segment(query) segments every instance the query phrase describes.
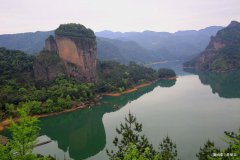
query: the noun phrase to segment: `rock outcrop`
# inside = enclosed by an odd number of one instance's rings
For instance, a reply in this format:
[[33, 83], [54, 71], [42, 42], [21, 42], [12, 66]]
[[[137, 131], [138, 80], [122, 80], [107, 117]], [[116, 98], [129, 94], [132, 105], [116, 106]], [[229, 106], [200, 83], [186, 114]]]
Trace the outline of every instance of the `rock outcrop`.
[[96, 82], [96, 48], [97, 43], [96, 42], [96, 38], [93, 31], [84, 27], [83, 25], [77, 24], [65, 24], [60, 26], [55, 32], [55, 37], [51, 36], [45, 40], [45, 47], [43, 51], [39, 54], [34, 65], [34, 70], [36, 80], [53, 80], [61, 74], [65, 75], [79, 81]]
[[227, 27], [221, 30], [217, 33], [215, 37], [211, 37], [210, 43], [209, 44], [205, 50], [196, 58], [184, 64], [185, 67], [192, 67], [196, 69], [196, 70], [207, 71], [224, 71], [240, 69], [240, 23], [235, 21], [232, 21]]

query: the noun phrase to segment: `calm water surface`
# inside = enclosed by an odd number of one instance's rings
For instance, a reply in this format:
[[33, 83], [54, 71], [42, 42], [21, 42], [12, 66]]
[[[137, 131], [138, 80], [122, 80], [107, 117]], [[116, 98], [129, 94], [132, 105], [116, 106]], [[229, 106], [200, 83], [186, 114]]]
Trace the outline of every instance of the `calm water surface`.
[[198, 75], [193, 74], [181, 76], [175, 81], [160, 81], [144, 88], [142, 88], [135, 92], [118, 97], [103, 97], [101, 100], [101, 105], [86, 109], [80, 110], [70, 113], [66, 113], [58, 116], [43, 118], [40, 123], [42, 129], [41, 132], [40, 142], [50, 139], [54, 142], [36, 148], [35, 152], [47, 155], [50, 154], [61, 160], [65, 157], [74, 160], [86, 159], [91, 160], [98, 160], [107, 159], [105, 150], [113, 147], [112, 141], [116, 134], [115, 128], [122, 122], [129, 111], [136, 115], [139, 122], [143, 123], [143, 131], [149, 139], [156, 147], [166, 135], [170, 136], [177, 145], [179, 157], [185, 160], [193, 160], [200, 147], [209, 139], [214, 140], [217, 146], [222, 147], [226, 147], [224, 142], [221, 140], [226, 130], [231, 131], [236, 131], [240, 126], [240, 72], [232, 73], [198, 73]]

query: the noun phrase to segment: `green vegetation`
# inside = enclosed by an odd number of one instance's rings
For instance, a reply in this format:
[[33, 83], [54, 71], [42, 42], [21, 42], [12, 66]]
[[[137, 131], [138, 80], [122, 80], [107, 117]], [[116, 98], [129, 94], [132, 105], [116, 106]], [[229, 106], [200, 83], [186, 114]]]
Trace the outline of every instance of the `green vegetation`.
[[176, 75], [174, 71], [169, 69], [160, 69], [158, 72], [151, 68], [148, 68], [141, 65], [139, 65], [134, 62], [130, 62], [128, 66], [120, 64], [120, 63], [112, 61], [105, 61], [101, 62], [98, 62], [97, 67], [97, 69], [99, 77], [99, 81], [98, 86], [97, 88], [99, 92], [121, 92], [125, 90], [133, 87], [137, 85], [156, 80], [159, 78], [164, 78], [175, 77]]
[[[216, 36], [212, 38], [208, 46], [205, 51], [201, 53], [201, 55], [194, 59], [185, 63], [184, 66], [189, 67], [194, 67], [199, 70], [208, 71], [225, 71], [236, 70], [240, 68], [240, 38], [240, 23], [232, 21], [230, 25], [223, 29], [218, 32]], [[219, 46], [221, 47], [216, 49], [215, 44]]]
[[155, 70], [138, 65], [136, 63], [132, 62], [127, 66], [113, 61], [105, 61], [103, 62], [99, 62], [97, 66], [97, 69], [99, 77], [99, 81], [98, 88], [99, 92], [120, 92], [133, 87], [133, 86], [146, 82], [152, 81], [157, 79], [156, 72]]
[[[125, 117], [125, 124], [121, 123], [119, 128], [116, 129], [119, 136], [114, 139], [113, 143], [117, 148], [113, 150], [107, 152], [110, 160], [176, 160], [178, 156], [176, 146], [169, 137], [164, 138], [162, 142], [159, 146], [158, 150], [155, 149], [142, 132], [142, 124], [138, 123], [136, 117], [129, 113], [127, 117]], [[29, 117], [28, 114], [30, 112], [31, 104], [26, 104], [21, 106], [18, 110], [20, 117], [17, 123], [12, 120], [9, 129], [11, 133], [11, 138], [8, 143], [4, 146], [0, 143], [0, 156], [1, 160], [55, 160], [51, 157], [45, 157], [38, 155], [34, 155], [32, 152], [37, 143], [36, 139], [39, 133], [40, 128], [38, 126], [38, 119], [33, 117]], [[231, 132], [225, 132], [225, 136], [224, 140], [229, 146], [225, 149], [219, 149], [215, 147], [214, 143], [208, 140], [204, 146], [199, 152], [196, 156], [199, 160], [239, 160], [240, 154], [240, 128], [237, 133]]]
[[[26, 104], [31, 106], [30, 110], [30, 114], [37, 114], [61, 111], [67, 108], [69, 108], [76, 103], [85, 102], [94, 98], [94, 85], [89, 83], [84, 83], [75, 81], [71, 79], [61, 76], [52, 82], [35, 82], [33, 75], [33, 65], [34, 57], [26, 54], [20, 51], [13, 51], [2, 48], [0, 48], [0, 86], [0, 120], [7, 117], [17, 115], [17, 109], [21, 106]], [[54, 54], [47, 54], [50, 55], [48, 63], [52, 63], [49, 61], [54, 61], [59, 58]]]
[[[17, 77], [20, 79], [18, 80], [23, 80], [27, 77], [24, 77], [28, 74], [31, 74], [33, 62], [34, 62], [34, 56], [26, 54], [26, 53], [20, 51], [14, 50], [8, 50], [4, 48], [0, 48], [0, 84], [2, 84], [3, 80], [6, 79], [11, 79]], [[18, 74], [21, 73], [23, 74]]]
[[[127, 118], [126, 116], [124, 125], [121, 123], [119, 128], [116, 129], [117, 133], [120, 137], [116, 137], [113, 142], [114, 146], [118, 148], [110, 151], [106, 150], [110, 160], [173, 160], [177, 159], [177, 153], [176, 144], [173, 143], [169, 137], [164, 138], [162, 142], [159, 146], [159, 150], [155, 150], [144, 134], [142, 134], [142, 124], [138, 123], [136, 117], [129, 113]], [[214, 143], [208, 140], [202, 149], [201, 147], [199, 153], [195, 156], [200, 160], [239, 160], [240, 154], [240, 128], [237, 133], [231, 132], [225, 132], [225, 137], [224, 141], [228, 144], [228, 149], [219, 149], [215, 147]]]
[[34, 155], [33, 153], [33, 149], [37, 142], [36, 140], [38, 136], [40, 128], [38, 126], [38, 122], [37, 118], [32, 117], [28, 117], [29, 109], [30, 105], [23, 105], [21, 109], [17, 109], [20, 116], [19, 122], [17, 123], [16, 123], [12, 120], [11, 119], [11, 124], [9, 128], [9, 130], [11, 133], [11, 137], [12, 137], [6, 145], [7, 146], [4, 146], [0, 144], [0, 159], [3, 160], [50, 160], [50, 158], [41, 156]]
[[135, 117], [130, 113], [129, 112], [128, 117], [125, 117], [125, 122], [124, 124], [120, 123], [120, 129], [116, 128], [116, 130], [119, 136], [120, 134], [120, 140], [117, 136], [114, 140], [113, 143], [117, 148], [117, 152], [107, 150], [107, 153], [111, 160], [131, 160], [135, 159], [146, 160], [173, 160], [177, 159], [177, 155], [176, 144], [175, 144], [171, 141], [169, 137], [166, 137], [163, 141], [159, 146], [159, 151], [154, 149], [153, 146], [148, 140], [145, 135], [141, 133], [142, 131], [142, 124], [138, 123], [136, 117]]
[[80, 83], [70, 79], [67, 79], [63, 77], [59, 77], [54, 81], [49, 84], [45, 83], [37, 83], [34, 85], [29, 85], [25, 87], [19, 83], [13, 80], [7, 81], [3, 86], [2, 84], [0, 94], [3, 117], [12, 116], [16, 116], [16, 109], [20, 106], [26, 104], [31, 104], [30, 110], [31, 114], [37, 114], [53, 112], [61, 111], [65, 109], [69, 108], [75, 103], [85, 102], [94, 98], [94, 85], [89, 83]]
[[55, 33], [56, 35], [65, 36], [81, 37], [96, 38], [94, 32], [90, 29], [88, 29], [84, 26], [80, 24], [70, 23], [68, 24], [63, 24], [58, 27], [55, 31]]
[[[12, 51], [4, 48], [0, 48], [0, 102], [0, 120], [1, 120], [10, 116], [17, 116], [17, 109], [21, 106], [26, 104], [31, 106], [30, 110], [30, 114], [40, 114], [61, 111], [93, 99], [96, 92], [100, 93], [107, 92], [121, 92], [140, 84], [153, 81], [159, 78], [165, 78], [175, 76], [174, 71], [166, 69], [160, 70], [158, 72], [150, 68], [145, 67], [132, 62], [130, 62], [128, 66], [115, 62], [110, 61], [108, 62], [98, 62], [97, 70], [99, 79], [96, 88], [94, 84], [76, 81], [72, 79], [68, 78], [63, 75], [58, 76], [55, 80], [47, 82], [45, 81], [35, 81], [33, 74], [33, 65], [35, 58], [20, 51]], [[59, 61], [59, 57], [56, 53], [52, 53], [45, 51], [43, 51], [38, 58], [47, 58], [44, 62], [46, 66], [51, 65]]]
[[224, 140], [228, 145], [227, 149], [222, 149], [216, 148], [214, 142], [213, 142], [209, 140], [206, 143], [203, 148], [200, 148], [200, 152], [195, 156], [197, 156], [199, 160], [239, 160], [240, 156], [240, 128], [237, 133], [231, 132], [225, 132], [225, 136]]
[[162, 68], [158, 70], [158, 76], [159, 78], [163, 78], [176, 77], [176, 74], [173, 70], [165, 68]]
[[58, 54], [53, 52], [53, 53], [46, 50], [44, 50], [40, 52], [37, 56], [37, 57], [40, 61], [43, 60], [44, 60], [44, 61], [46, 64], [46, 66], [51, 65], [51, 64], [59, 62], [60, 58]]

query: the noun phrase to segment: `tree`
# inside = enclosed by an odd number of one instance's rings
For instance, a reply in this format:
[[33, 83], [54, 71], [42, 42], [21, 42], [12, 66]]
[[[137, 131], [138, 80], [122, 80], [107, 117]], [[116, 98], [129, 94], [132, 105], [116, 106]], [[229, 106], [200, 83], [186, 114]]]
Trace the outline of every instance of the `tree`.
[[19, 112], [20, 117], [18, 122], [14, 122], [12, 119], [9, 129], [10, 130], [12, 139], [10, 139], [6, 146], [0, 145], [0, 154], [1, 160], [46, 160], [49, 158], [45, 157], [41, 157], [37, 156], [32, 153], [33, 149], [36, 144], [38, 135], [40, 129], [37, 124], [38, 123], [38, 119], [34, 117], [29, 117], [28, 114], [30, 110], [29, 107], [30, 109], [29, 103], [24, 103], [21, 109], [18, 109], [18, 114]]
[[117, 148], [118, 149], [115, 153], [112, 149], [112, 151], [106, 151], [111, 160], [118, 160], [122, 159], [127, 160], [133, 159], [152, 160], [152, 159], [157, 160], [174, 160], [178, 157], [177, 156], [176, 144], [173, 144], [169, 137], [163, 140], [163, 141], [160, 145], [160, 151], [156, 151], [146, 137], [146, 136], [141, 133], [142, 131], [142, 124], [138, 123], [136, 117], [129, 113], [127, 118], [126, 116], [125, 118], [125, 122], [124, 124], [120, 123], [120, 129], [116, 128], [116, 130], [119, 136], [120, 134], [120, 140], [117, 136], [113, 141], [113, 143]]
[[161, 78], [169, 78], [176, 77], [176, 74], [172, 69], [162, 68], [158, 70], [158, 77]]
[[160, 155], [161, 159], [166, 160], [175, 160], [177, 156], [177, 153], [176, 144], [174, 144], [168, 136], [167, 137], [163, 139], [163, 141], [160, 145]]
[[[123, 160], [161, 160], [160, 156], [157, 154], [152, 158], [154, 159], [146, 158], [150, 156], [149, 155], [150, 153], [151, 155], [150, 150], [148, 147], [144, 149], [144, 151], [142, 154], [137, 148], [137, 146], [132, 143], [130, 143], [127, 148], [124, 154], [124, 156]], [[120, 160], [122, 159], [116, 158], [116, 160]]]
[[[227, 156], [231, 156], [231, 159], [235, 160], [239, 160], [240, 158], [240, 129], [239, 127], [238, 132], [234, 133], [235, 132], [229, 132], [225, 131], [224, 134], [225, 132], [225, 142], [229, 144], [229, 146], [226, 150], [225, 152], [227, 152], [225, 153], [229, 155]], [[230, 154], [235, 154], [233, 155]]]
[[[204, 144], [204, 147], [202, 148], [200, 148], [200, 152], [195, 156], [200, 160], [213, 160], [214, 158], [214, 154], [216, 154], [220, 153], [220, 150], [216, 148], [214, 142], [213, 142], [209, 140]], [[218, 160], [217, 157], [216, 158], [215, 156], [216, 160]]]
[[10, 154], [10, 149], [9, 145], [3, 146], [0, 142], [0, 159], [3, 160], [13, 160], [12, 154]]
[[25, 103], [21, 109], [18, 109], [18, 111], [20, 115], [19, 123], [15, 123], [12, 119], [11, 121], [11, 125], [10, 125], [9, 129], [12, 134], [12, 140], [9, 141], [11, 147], [14, 152], [14, 157], [17, 159], [22, 160], [26, 160], [32, 157], [33, 157], [32, 152], [33, 149], [36, 144], [36, 139], [38, 136], [38, 134], [40, 129], [37, 125], [38, 121], [37, 118], [31, 117], [33, 118], [31, 118], [27, 116], [29, 112], [29, 106], [26, 104]]
[[200, 152], [195, 156], [197, 156], [199, 160], [235, 160], [239, 160], [240, 158], [240, 130], [239, 128], [238, 133], [224, 131], [225, 135], [224, 141], [229, 145], [227, 149], [221, 149], [221, 150], [215, 147], [214, 142], [211, 142], [209, 139], [206, 143], [203, 148], [200, 148]]

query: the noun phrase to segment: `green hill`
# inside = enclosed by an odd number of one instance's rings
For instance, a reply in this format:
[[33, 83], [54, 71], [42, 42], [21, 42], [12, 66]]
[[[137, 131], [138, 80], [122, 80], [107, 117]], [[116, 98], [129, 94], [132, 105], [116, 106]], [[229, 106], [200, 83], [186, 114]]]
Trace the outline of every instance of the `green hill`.
[[192, 67], [198, 70], [207, 71], [226, 71], [240, 69], [240, 23], [235, 21], [232, 21], [227, 27], [219, 31], [215, 37], [211, 37], [211, 41], [207, 47], [199, 56], [192, 60], [185, 63], [184, 66], [187, 67]]

